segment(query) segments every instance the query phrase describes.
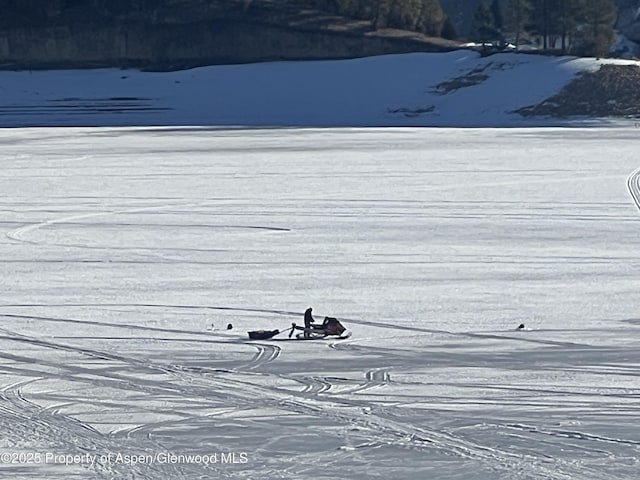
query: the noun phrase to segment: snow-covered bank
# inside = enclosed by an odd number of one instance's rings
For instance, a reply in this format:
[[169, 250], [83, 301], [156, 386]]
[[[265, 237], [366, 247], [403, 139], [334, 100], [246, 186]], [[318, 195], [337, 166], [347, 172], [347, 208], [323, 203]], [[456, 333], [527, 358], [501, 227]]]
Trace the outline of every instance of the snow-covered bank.
[[110, 70], [21, 72], [0, 72], [0, 126], [117, 126], [172, 125], [271, 126], [507, 126], [550, 124], [548, 119], [524, 119], [513, 111], [542, 101], [556, 93], [579, 72], [595, 69], [603, 62], [593, 59], [514, 54], [501, 54], [483, 58], [477, 52], [462, 50], [445, 54], [423, 53], [384, 56], [342, 61], [288, 62], [208, 67], [168, 73]]

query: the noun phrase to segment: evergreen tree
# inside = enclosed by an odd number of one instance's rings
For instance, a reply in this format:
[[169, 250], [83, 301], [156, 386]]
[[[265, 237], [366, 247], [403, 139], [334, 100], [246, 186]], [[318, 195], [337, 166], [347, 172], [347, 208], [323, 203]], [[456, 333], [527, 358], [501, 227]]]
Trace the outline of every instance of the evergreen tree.
[[558, 0], [533, 0], [532, 21], [529, 27], [532, 32], [533, 33], [541, 37], [543, 50], [548, 50], [550, 37], [555, 33], [555, 26], [553, 23], [553, 7]]
[[388, 19], [389, 25], [397, 28], [409, 30], [415, 30], [418, 23], [421, 7], [421, 0], [393, 0], [391, 3], [388, 15]]
[[417, 31], [435, 36], [440, 36], [446, 17], [438, 0], [331, 0], [331, 10], [339, 14], [372, 21], [374, 28], [389, 27]]
[[504, 23], [503, 14], [502, 8], [500, 0], [492, 0], [491, 6], [490, 8], [493, 16], [494, 24], [495, 28], [500, 32], [502, 32], [504, 27]]
[[584, 55], [597, 56], [601, 56], [605, 55], [609, 52], [615, 37], [615, 32], [614, 28], [617, 17], [617, 9], [613, 0], [583, 0], [582, 18], [583, 24], [580, 30], [580, 43], [578, 52]]
[[387, 16], [391, 0], [376, 0], [375, 5], [374, 22], [374, 26], [376, 29], [384, 26], [383, 23]]
[[443, 25], [441, 34], [444, 39], [454, 40], [458, 38], [457, 30], [453, 21], [450, 16], [447, 15]]
[[420, 5], [416, 27], [417, 30], [428, 35], [437, 36], [441, 36], [444, 23], [446, 19], [446, 15], [441, 6], [439, 0], [420, 0]]
[[561, 39], [561, 48], [563, 53], [567, 53], [570, 49], [573, 40], [581, 25], [584, 12], [584, 0], [558, 0], [555, 13], [558, 17], [559, 32]]
[[532, 8], [531, 0], [510, 0], [510, 1], [507, 7], [506, 18], [506, 30], [508, 34], [513, 36], [516, 47], [518, 47], [523, 37], [527, 31], [527, 28], [531, 21]]
[[496, 39], [499, 33], [496, 27], [494, 17], [490, 7], [487, 3], [484, 2], [479, 5], [474, 14], [471, 34], [474, 41], [485, 43]]

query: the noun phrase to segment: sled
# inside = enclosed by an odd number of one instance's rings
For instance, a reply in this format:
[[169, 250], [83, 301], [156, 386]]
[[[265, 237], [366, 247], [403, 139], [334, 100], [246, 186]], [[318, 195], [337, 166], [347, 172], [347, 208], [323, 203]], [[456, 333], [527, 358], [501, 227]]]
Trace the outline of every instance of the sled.
[[269, 339], [280, 333], [281, 332], [277, 329], [273, 330], [263, 330], [249, 331], [248, 334], [250, 339], [255, 340], [264, 340]]

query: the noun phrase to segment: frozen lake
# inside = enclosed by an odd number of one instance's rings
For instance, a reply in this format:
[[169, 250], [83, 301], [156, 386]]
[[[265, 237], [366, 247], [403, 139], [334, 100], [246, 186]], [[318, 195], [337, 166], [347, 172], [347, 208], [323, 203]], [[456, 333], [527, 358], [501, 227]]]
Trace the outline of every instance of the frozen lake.
[[[248, 130], [121, 128], [0, 130], [0, 358], [0, 476], [17, 479], [125, 478], [338, 479], [635, 479], [640, 466], [640, 260], [638, 256], [640, 214], [628, 190], [640, 198], [638, 177], [640, 129], [294, 129]], [[247, 330], [287, 328], [311, 305], [317, 318], [336, 316], [354, 333], [347, 341], [248, 341]]]

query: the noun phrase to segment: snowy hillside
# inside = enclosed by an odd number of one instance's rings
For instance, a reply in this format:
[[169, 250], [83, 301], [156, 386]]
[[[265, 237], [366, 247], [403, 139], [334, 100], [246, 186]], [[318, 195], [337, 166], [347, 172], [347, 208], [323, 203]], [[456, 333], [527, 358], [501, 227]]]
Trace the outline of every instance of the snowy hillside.
[[593, 59], [558, 58], [533, 55], [503, 54], [484, 57], [473, 51], [463, 50], [449, 53], [422, 53], [384, 56], [342, 61], [290, 62], [208, 67], [168, 73], [156, 73], [125, 70], [0, 72], [0, 126], [187, 125], [286, 126], [501, 126], [547, 124], [545, 119], [523, 119], [512, 111], [540, 102], [556, 93], [580, 71], [596, 69], [600, 62]]

